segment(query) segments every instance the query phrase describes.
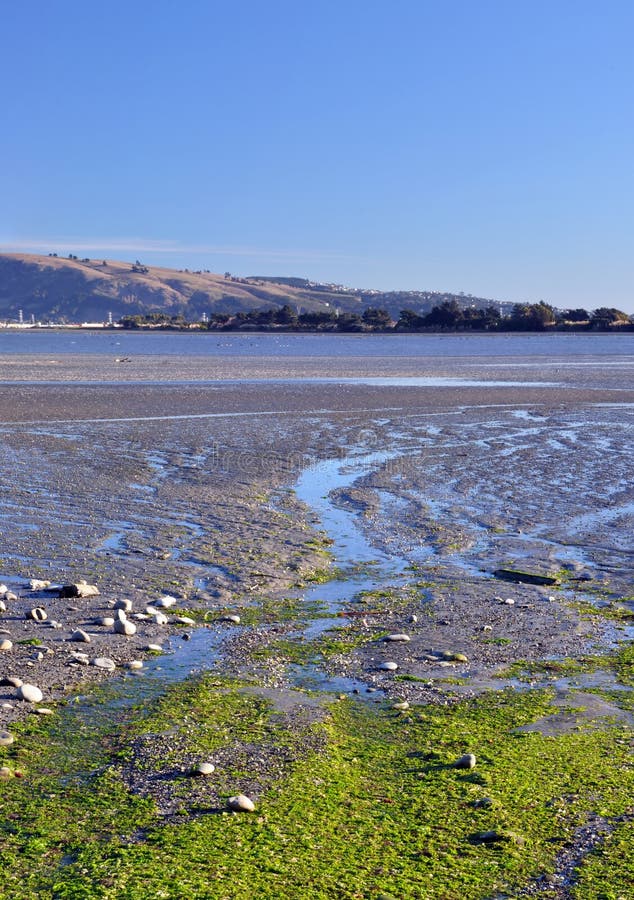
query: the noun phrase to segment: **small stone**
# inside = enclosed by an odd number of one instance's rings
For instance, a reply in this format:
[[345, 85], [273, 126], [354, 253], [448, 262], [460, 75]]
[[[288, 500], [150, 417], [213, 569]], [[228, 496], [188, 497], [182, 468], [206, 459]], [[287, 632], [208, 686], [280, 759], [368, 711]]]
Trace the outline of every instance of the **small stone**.
[[13, 644], [11, 640], [7, 639], [4, 639], [0, 641], [0, 651], [9, 651], [13, 648]]
[[155, 652], [160, 652], [164, 651], [162, 646], [157, 644], [152, 643], [147, 645], [145, 649], [148, 651]]
[[389, 642], [409, 642], [410, 640], [409, 635], [401, 633], [397, 633], [395, 634], [388, 635], [383, 638], [384, 641]]
[[93, 620], [94, 625], [110, 627], [114, 626], [115, 618], [108, 616], [100, 616]]
[[4, 601], [2, 600], [0, 600], [0, 612], [6, 612], [7, 608], [7, 607]]
[[484, 632], [491, 632], [493, 629], [492, 625], [486, 624], [482, 626], [481, 630]]
[[229, 622], [236, 624], [240, 624], [241, 620], [241, 616], [234, 614], [223, 616], [221, 620]]
[[0, 680], [0, 684], [13, 687], [18, 688], [24, 683], [19, 677], [15, 676], [5, 676]]
[[31, 579], [28, 583], [29, 587], [31, 591], [40, 591], [50, 587], [51, 583], [49, 580]]
[[178, 600], [174, 597], [169, 595], [164, 595], [155, 601], [152, 605], [161, 608], [169, 608], [177, 604]]
[[92, 664], [97, 667], [107, 670], [112, 670], [116, 669], [116, 663], [112, 659], [105, 657], [100, 657], [94, 659]]
[[19, 599], [17, 595], [14, 592], [8, 591], [4, 594], [4, 599], [8, 602], [13, 602], [18, 600]]
[[0, 596], [4, 596], [8, 591], [8, 587], [4, 584], [0, 584]]
[[14, 743], [14, 736], [10, 732], [6, 731], [0, 731], [0, 746], [8, 746]]
[[127, 663], [127, 667], [132, 670], [138, 670], [143, 668], [143, 662], [140, 660], [132, 660]]
[[88, 654], [80, 652], [71, 652], [71, 659], [77, 662], [82, 665], [87, 665], [89, 662], [89, 658]]
[[17, 695], [18, 699], [28, 702], [35, 703], [39, 703], [43, 698], [43, 693], [37, 686], [23, 683], [17, 688]]
[[137, 626], [132, 622], [126, 619], [122, 621], [120, 620], [115, 621], [114, 627], [113, 629], [115, 633], [130, 636], [134, 635], [137, 631]]
[[398, 669], [398, 663], [391, 661], [381, 663], [378, 667], [378, 669], [384, 671], [394, 671]]
[[392, 705], [392, 708], [396, 710], [407, 710], [411, 707], [408, 701], [400, 701], [402, 702], [397, 702]]
[[88, 643], [92, 641], [89, 634], [81, 629], [76, 629], [78, 630], [73, 631], [70, 637], [70, 641], [77, 642], [83, 642]]
[[40, 651], [36, 651], [32, 656], [31, 658], [36, 661], [42, 661], [44, 658], [44, 654]]
[[164, 613], [159, 610], [154, 610], [150, 615], [156, 625], [166, 625], [168, 622], [168, 618]]
[[46, 612], [43, 607], [38, 607], [31, 609], [27, 615], [27, 618], [31, 619], [38, 622], [44, 622], [48, 617]]
[[181, 639], [184, 641], [188, 641], [191, 640], [191, 634], [188, 632], [186, 632], [181, 635]]
[[125, 612], [131, 612], [133, 607], [132, 601], [128, 599], [118, 599], [114, 604], [113, 608], [116, 610], [122, 610]]
[[2, 779], [6, 779], [10, 777], [11, 777], [12, 773], [10, 769], [9, 768], [5, 766], [1, 766], [0, 769], [0, 778]]
[[414, 624], [418, 622], [418, 618], [416, 614], [412, 614], [410, 617], [409, 621]]
[[100, 592], [96, 586], [88, 584], [85, 580], [81, 580], [77, 583], [64, 585], [60, 588], [59, 595], [60, 598], [72, 598], [77, 597], [86, 598], [94, 596], [98, 596]]
[[506, 598], [502, 601], [504, 605], [508, 605], [510, 606], [515, 605], [515, 600], [512, 598]]
[[38, 715], [45, 716], [50, 716], [54, 715], [54, 711], [49, 708], [39, 707], [32, 710], [33, 713]]
[[468, 663], [468, 658], [465, 654], [458, 652], [448, 651], [444, 651], [440, 654], [442, 658], [449, 661], [461, 662]]
[[458, 768], [473, 769], [476, 765], [476, 759], [475, 755], [471, 753], [467, 753], [460, 757], [453, 763], [453, 767]]
[[190, 617], [184, 616], [174, 616], [171, 621], [175, 624], [192, 625], [196, 625], [196, 621]]
[[255, 809], [255, 805], [249, 797], [243, 794], [239, 794], [239, 795], [229, 798], [228, 805], [231, 810], [236, 811], [253, 812]]
[[215, 771], [215, 767], [213, 764], [206, 762], [202, 762], [195, 765], [191, 768], [190, 773], [193, 776], [207, 776], [211, 774]]

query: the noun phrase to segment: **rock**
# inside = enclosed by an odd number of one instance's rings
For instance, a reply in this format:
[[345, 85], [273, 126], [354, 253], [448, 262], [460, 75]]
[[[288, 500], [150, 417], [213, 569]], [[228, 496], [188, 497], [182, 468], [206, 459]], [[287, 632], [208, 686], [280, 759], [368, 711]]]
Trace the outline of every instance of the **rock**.
[[4, 601], [2, 600], [0, 600], [0, 612], [6, 612], [7, 608], [7, 607]]
[[70, 652], [71, 659], [78, 663], [82, 665], [87, 665], [89, 662], [89, 658], [88, 654], [81, 652]]
[[146, 651], [156, 652], [160, 652], [164, 651], [162, 646], [157, 644], [151, 643], [146, 646]]
[[59, 597], [64, 599], [77, 597], [86, 598], [98, 596], [100, 592], [96, 586], [88, 584], [86, 581], [82, 580], [75, 584], [70, 584], [62, 585], [59, 591]]
[[37, 686], [23, 683], [17, 688], [17, 697], [21, 700], [32, 703], [39, 703], [43, 698], [43, 693]]
[[6, 779], [10, 777], [11, 777], [12, 773], [10, 769], [6, 766], [2, 766], [1, 768], [0, 766], [0, 779]]
[[394, 671], [398, 669], [398, 663], [391, 661], [381, 663], [378, 667], [378, 669], [384, 671]]
[[388, 642], [410, 642], [410, 636], [406, 634], [397, 633], [395, 634], [387, 635], [381, 640]]
[[4, 599], [8, 602], [13, 602], [18, 600], [19, 599], [17, 595], [14, 592], [8, 591], [4, 594]]
[[486, 624], [481, 627], [482, 632], [491, 632], [493, 629], [492, 625]]
[[93, 620], [94, 625], [110, 627], [114, 626], [115, 618], [108, 616], [100, 616]]
[[6, 686], [10, 686], [15, 688], [19, 688], [23, 683], [23, 682], [19, 677], [15, 676], [4, 676], [0, 681], [0, 685]]
[[410, 617], [409, 621], [414, 624], [418, 622], [418, 618], [416, 614], [412, 614]]
[[44, 623], [46, 627], [54, 629], [60, 629], [64, 626], [60, 622], [53, 620], [51, 620]]
[[132, 601], [128, 599], [122, 599], [124, 598], [116, 600], [113, 606], [114, 610], [122, 610], [125, 612], [131, 612], [133, 607]]
[[38, 715], [45, 716], [50, 716], [54, 715], [54, 711], [49, 708], [39, 707], [32, 710], [33, 713]]
[[27, 618], [31, 619], [38, 622], [44, 622], [48, 617], [46, 612], [43, 607], [38, 607], [31, 609], [27, 615]]
[[70, 641], [77, 642], [83, 642], [87, 643], [91, 642], [90, 635], [81, 629], [76, 629], [78, 630], [73, 631], [70, 637]]
[[554, 576], [549, 576], [515, 570], [500, 568], [493, 572], [494, 577], [500, 579], [517, 583], [521, 583], [539, 585], [558, 585], [560, 582], [558, 578]]
[[0, 584], [0, 596], [4, 596], [8, 591], [8, 587], [4, 584]]
[[476, 759], [475, 755], [471, 753], [467, 753], [462, 756], [453, 763], [453, 767], [458, 768], [471, 769], [475, 768], [476, 764]]
[[116, 669], [116, 663], [112, 659], [105, 657], [98, 657], [93, 660], [92, 664], [96, 667], [107, 670], [112, 670]]
[[0, 641], [0, 651], [9, 651], [13, 648], [13, 644], [11, 640], [7, 639], [4, 639]]
[[392, 705], [392, 708], [398, 710], [407, 710], [411, 707], [408, 701], [400, 701], [402, 702], [397, 702]]
[[507, 605], [512, 606], [515, 604], [515, 600], [512, 598], [507, 598], [502, 601], [504, 605]]
[[489, 797], [484, 797], [474, 801], [472, 805], [475, 808], [487, 808], [492, 806], [494, 801]]
[[241, 620], [240, 616], [235, 614], [231, 614], [222, 617], [221, 620], [222, 621], [230, 622], [236, 624], [240, 624]]
[[255, 805], [249, 797], [243, 794], [239, 794], [239, 795], [229, 798], [228, 803], [229, 808], [234, 811], [254, 812], [255, 808]]
[[143, 662], [140, 660], [132, 660], [127, 663], [127, 667], [132, 670], [139, 670], [143, 668]]
[[459, 652], [449, 651], [442, 651], [441, 656], [444, 660], [459, 662], [468, 662], [468, 657], [464, 654]]
[[14, 741], [13, 735], [9, 732], [0, 730], [0, 746], [10, 746]]
[[168, 617], [164, 613], [159, 610], [154, 610], [150, 615], [156, 625], [166, 625], [168, 621]]
[[184, 616], [174, 616], [171, 621], [174, 624], [192, 625], [196, 625], [196, 621], [190, 617]]
[[113, 627], [114, 633], [131, 636], [137, 633], [137, 626], [132, 622], [126, 619], [122, 620], [116, 620]]
[[169, 595], [164, 595], [155, 601], [152, 605], [159, 608], [168, 608], [172, 607], [178, 603], [177, 598]]
[[40, 591], [44, 590], [49, 587], [50, 587], [51, 583], [49, 580], [33, 579], [29, 579], [28, 585], [31, 591]]
[[206, 762], [202, 762], [195, 765], [191, 768], [190, 773], [193, 776], [207, 776], [211, 774], [215, 771], [215, 767], [213, 764]]

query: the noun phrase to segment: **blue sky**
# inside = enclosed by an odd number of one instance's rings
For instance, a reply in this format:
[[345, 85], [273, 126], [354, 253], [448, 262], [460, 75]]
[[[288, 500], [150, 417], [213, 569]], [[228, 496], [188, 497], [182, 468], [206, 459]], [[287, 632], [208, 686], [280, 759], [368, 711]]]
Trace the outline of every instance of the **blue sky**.
[[148, 263], [248, 274], [294, 274], [362, 287], [461, 291], [495, 299], [547, 301], [561, 307], [609, 305], [634, 312], [634, 4], [627, 0], [525, 0], [348, 0], [215, 2], [211, 0], [115, 0], [99, 5], [71, 0], [4, 3], [0, 33], [2, 108], [0, 143], [0, 249], [138, 259]]

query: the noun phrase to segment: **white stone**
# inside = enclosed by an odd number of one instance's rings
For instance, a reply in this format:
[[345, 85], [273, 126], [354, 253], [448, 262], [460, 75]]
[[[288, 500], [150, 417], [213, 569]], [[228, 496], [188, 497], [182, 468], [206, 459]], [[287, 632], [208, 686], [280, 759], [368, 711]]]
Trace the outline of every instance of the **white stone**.
[[153, 606], [161, 608], [169, 608], [177, 604], [177, 598], [169, 595], [165, 595], [153, 602]]
[[116, 663], [112, 659], [105, 657], [100, 657], [94, 659], [92, 664], [97, 667], [108, 670], [114, 670], [116, 667]]
[[143, 662], [140, 660], [130, 660], [127, 665], [129, 669], [134, 670], [139, 670], [143, 668]]
[[253, 812], [255, 809], [255, 805], [249, 797], [243, 794], [239, 794], [239, 795], [229, 798], [228, 803], [229, 808], [234, 811], [244, 811]]
[[456, 768], [464, 768], [471, 769], [475, 768], [476, 764], [476, 756], [472, 753], [467, 753], [462, 756], [455, 761], [453, 765]]
[[6, 605], [3, 600], [0, 600], [0, 612], [5, 612], [7, 609]]
[[211, 774], [215, 771], [215, 767], [213, 764], [206, 762], [202, 762], [193, 766], [191, 770], [191, 774], [197, 776], [207, 776]]
[[130, 612], [133, 607], [132, 601], [128, 599], [122, 599], [117, 600], [114, 604], [114, 610], [122, 610], [125, 612]]
[[14, 737], [10, 732], [6, 731], [0, 731], [0, 746], [8, 746], [14, 743]]
[[124, 635], [129, 636], [136, 634], [137, 630], [137, 626], [132, 622], [126, 619], [122, 620], [116, 620], [113, 628], [115, 633]]
[[156, 652], [160, 652], [164, 651], [162, 646], [157, 644], [152, 643], [147, 645], [145, 649], [148, 651]]
[[0, 651], [9, 651], [13, 648], [13, 644], [11, 640], [7, 639], [4, 639], [0, 641]]
[[48, 617], [46, 612], [43, 607], [38, 607], [31, 609], [27, 615], [27, 617], [35, 621], [40, 622], [45, 621]]
[[96, 618], [93, 622], [94, 625], [104, 626], [111, 627], [114, 625], [115, 619], [109, 616], [101, 616]]
[[77, 629], [70, 635], [70, 640], [74, 642], [83, 642], [88, 643], [92, 641], [89, 634], [81, 629]]
[[41, 702], [43, 698], [43, 693], [37, 686], [24, 683], [17, 688], [17, 695], [18, 699], [33, 703]]
[[28, 583], [31, 591], [40, 591], [50, 587], [51, 583], [49, 580], [34, 579], [30, 579]]
[[223, 621], [231, 622], [232, 623], [236, 624], [240, 624], [241, 620], [240, 616], [236, 614], [231, 614], [223, 617]]
[[410, 638], [407, 634], [399, 633], [394, 633], [396, 634], [391, 634], [384, 637], [383, 640], [387, 642], [409, 642]]
[[379, 669], [385, 671], [394, 671], [398, 669], [398, 663], [391, 661], [381, 663], [378, 667]]
[[175, 624], [195, 625], [196, 621], [190, 617], [184, 616], [174, 616], [171, 621]]

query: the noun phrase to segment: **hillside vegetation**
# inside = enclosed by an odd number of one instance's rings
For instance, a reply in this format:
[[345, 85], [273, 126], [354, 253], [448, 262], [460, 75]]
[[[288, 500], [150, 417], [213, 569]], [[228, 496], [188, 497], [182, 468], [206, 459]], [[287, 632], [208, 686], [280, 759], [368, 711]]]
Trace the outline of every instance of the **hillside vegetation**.
[[260, 276], [241, 278], [204, 271], [177, 270], [129, 262], [95, 259], [27, 254], [0, 254], [0, 319], [16, 320], [21, 309], [25, 320], [69, 322], [106, 320], [110, 312], [115, 321], [125, 316], [143, 315], [158, 311], [197, 322], [203, 315], [230, 314], [282, 307], [287, 304], [296, 312], [324, 312], [338, 309], [342, 312], [360, 313], [369, 306], [385, 308], [396, 320], [404, 307], [423, 314], [439, 303], [455, 301], [462, 306], [490, 304], [489, 300], [435, 292], [387, 292], [352, 290], [329, 284], [319, 284], [300, 278]]

